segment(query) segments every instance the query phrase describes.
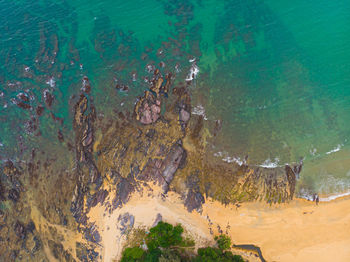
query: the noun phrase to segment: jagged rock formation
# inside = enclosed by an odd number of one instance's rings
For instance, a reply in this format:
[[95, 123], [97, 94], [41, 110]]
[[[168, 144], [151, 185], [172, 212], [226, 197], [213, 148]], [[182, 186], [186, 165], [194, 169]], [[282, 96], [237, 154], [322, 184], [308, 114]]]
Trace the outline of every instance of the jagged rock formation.
[[[91, 87], [87, 77], [83, 77], [81, 93], [75, 104], [73, 124], [75, 136], [75, 146], [67, 145], [75, 151], [75, 167], [70, 171], [61, 171], [57, 174], [54, 160], [48, 157], [46, 163], [41, 163], [33, 157], [23, 168], [8, 160], [3, 166], [0, 182], [0, 201], [6, 201], [13, 206], [11, 213], [0, 211], [0, 241], [7, 239], [16, 244], [9, 252], [0, 247], [6, 258], [24, 256], [20, 251], [21, 244], [27, 247], [26, 252], [36, 259], [45, 258], [44, 252], [39, 252], [44, 245], [58, 261], [95, 261], [99, 256], [97, 250], [101, 237], [96, 225], [90, 222], [87, 215], [92, 206], [102, 205], [108, 213], [126, 204], [132, 193], [151, 183], [157, 184], [165, 195], [170, 189], [180, 194], [188, 211], [200, 210], [207, 196], [226, 204], [259, 200], [271, 203], [279, 203], [292, 200], [295, 190], [295, 186], [302, 164], [272, 169], [252, 167], [246, 164], [226, 163], [213, 158], [212, 154], [206, 147], [209, 130], [207, 123], [201, 115], [191, 115], [191, 95], [186, 85], [177, 84], [173, 87], [174, 77], [169, 72], [164, 76], [156, 69], [150, 87], [135, 105], [134, 114], [120, 113], [113, 119], [101, 117], [97, 118], [90, 91]], [[63, 243], [63, 234], [57, 225], [68, 228], [83, 238], [76, 242], [73, 247], [67, 247], [67, 243]], [[123, 231], [133, 226], [134, 217], [127, 214], [118, 221]], [[38, 201], [46, 187], [60, 189], [53, 194], [45, 193], [44, 201]], [[26, 192], [23, 186], [24, 181], [37, 190]], [[14, 220], [26, 208], [27, 217]], [[213, 133], [219, 132], [221, 123], [217, 121]], [[37, 204], [35, 209], [29, 207], [34, 199]], [[61, 143], [68, 141], [58, 133]], [[43, 178], [42, 173], [55, 179]], [[38, 224], [46, 225], [38, 230]], [[26, 97], [22, 96], [18, 98], [25, 101]]]
[[[88, 184], [78, 187], [75, 192], [73, 204], [77, 203], [76, 208], [72, 209], [74, 214], [79, 213], [77, 221], [83, 224], [86, 220], [85, 215], [91, 206], [104, 203], [110, 211], [123, 205], [127, 202], [131, 194], [147, 181], [161, 186], [165, 195], [171, 189], [183, 196], [185, 206], [189, 211], [200, 210], [205, 200], [204, 196], [211, 197], [227, 204], [246, 201], [262, 200], [271, 203], [279, 203], [287, 201], [293, 198], [297, 175], [300, 171], [300, 166], [270, 169], [266, 168], [252, 168], [245, 164], [241, 166], [235, 163], [216, 162], [206, 149], [205, 134], [207, 130], [202, 116], [195, 115], [191, 116], [191, 101], [189, 92], [186, 86], [179, 85], [173, 88], [171, 95], [164, 96], [169, 93], [171, 80], [168, 73], [165, 82], [159, 71], [155, 70], [154, 77], [151, 81], [150, 89], [136, 103], [133, 116], [127, 116], [123, 115], [112, 124], [100, 120], [95, 124], [101, 127], [99, 138], [95, 143], [94, 150], [98, 157], [91, 161], [91, 146], [92, 118], [83, 115], [87, 107], [87, 99], [83, 94], [76, 106], [75, 120], [77, 145], [77, 156], [79, 161], [87, 163], [90, 167], [90, 173], [101, 174], [101, 187], [96, 187], [92, 190]], [[165, 112], [160, 114], [160, 104], [165, 104]], [[113, 201], [103, 203], [109, 194]], [[152, 110], [159, 105], [159, 110]], [[91, 182], [96, 181], [91, 178]]]

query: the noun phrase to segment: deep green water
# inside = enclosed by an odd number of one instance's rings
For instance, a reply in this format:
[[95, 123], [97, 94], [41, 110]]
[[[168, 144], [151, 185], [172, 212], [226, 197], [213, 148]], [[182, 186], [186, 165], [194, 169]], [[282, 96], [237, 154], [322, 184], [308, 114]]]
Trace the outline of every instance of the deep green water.
[[[179, 83], [186, 78], [192, 64], [189, 60], [195, 58], [200, 73], [192, 83], [194, 114], [203, 107], [209, 127], [219, 118], [223, 124], [221, 132], [209, 142], [216, 157], [230, 161], [242, 159], [248, 154], [248, 162], [253, 165], [274, 166], [304, 160], [304, 167], [299, 184], [301, 193], [317, 192], [326, 194], [347, 192], [350, 188], [350, 149], [348, 140], [350, 136], [350, 37], [350, 2], [345, 0], [327, 1], [228, 0], [224, 1], [205, 0], [181, 1], [136, 0], [122, 1], [0, 1], [0, 158], [20, 158], [32, 147], [50, 147], [53, 152], [60, 144], [57, 138], [57, 131], [61, 129], [66, 141], [73, 141], [70, 97], [80, 91], [82, 76], [87, 75], [92, 83], [94, 100], [98, 113], [112, 115], [124, 108], [132, 109], [135, 99], [148, 87], [143, 78], [148, 76], [147, 65], [165, 63], [164, 71], [176, 72]], [[25, 92], [31, 100], [25, 104], [32, 106], [33, 110], [25, 110], [14, 104], [13, 100], [20, 92]], [[56, 96], [51, 108], [46, 106], [43, 97], [44, 89]], [[116, 82], [130, 86], [128, 92], [120, 92], [115, 89]], [[35, 109], [39, 104], [46, 107], [41, 117], [36, 116]], [[63, 124], [52, 119], [51, 113], [63, 119]]]

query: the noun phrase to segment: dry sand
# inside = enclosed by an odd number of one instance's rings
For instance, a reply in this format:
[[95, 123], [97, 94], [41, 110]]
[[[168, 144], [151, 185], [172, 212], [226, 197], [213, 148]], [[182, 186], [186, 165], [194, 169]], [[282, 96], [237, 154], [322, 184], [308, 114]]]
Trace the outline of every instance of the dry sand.
[[[202, 214], [195, 212], [190, 213], [184, 208], [183, 203], [177, 194], [170, 192], [164, 200], [158, 190], [151, 192], [135, 193], [127, 204], [120, 209], [115, 210], [110, 214], [105, 211], [105, 207], [97, 206], [89, 212], [90, 222], [95, 222], [100, 230], [102, 236], [103, 256], [103, 261], [112, 261], [119, 258], [122, 250], [125, 237], [120, 235], [117, 224], [118, 216], [127, 212], [135, 216], [135, 227], [143, 226], [151, 227], [158, 213], [163, 216], [163, 220], [172, 224], [181, 223], [185, 229], [192, 234], [199, 246], [206, 246], [214, 243], [209, 227], [217, 234], [218, 224], [224, 232], [227, 230], [232, 239], [234, 244], [254, 244], [261, 248], [264, 258], [268, 261], [306, 261], [310, 262], [335, 261], [350, 261], [350, 198], [339, 199], [329, 202], [322, 202], [317, 206], [312, 202], [300, 199], [295, 200], [288, 204], [272, 206], [262, 203], [247, 203], [238, 208], [234, 205], [225, 206], [216, 201], [206, 199]], [[213, 224], [209, 225], [208, 217]]]

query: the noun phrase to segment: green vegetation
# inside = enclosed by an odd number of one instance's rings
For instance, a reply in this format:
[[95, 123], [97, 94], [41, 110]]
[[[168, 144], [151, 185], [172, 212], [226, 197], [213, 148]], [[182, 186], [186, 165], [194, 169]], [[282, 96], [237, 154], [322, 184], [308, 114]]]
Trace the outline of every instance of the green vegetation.
[[162, 222], [159, 222], [158, 225], [150, 229], [150, 233], [147, 235], [146, 239], [146, 243], [149, 250], [152, 250], [160, 247], [165, 248], [169, 248], [170, 246], [174, 246], [181, 245], [182, 243], [182, 238], [183, 228], [179, 225], [178, 225], [174, 227], [170, 224]]
[[208, 247], [199, 249], [197, 254], [194, 253], [194, 241], [188, 238], [184, 239], [182, 235], [183, 229], [181, 225], [174, 226], [170, 224], [162, 222], [159, 222], [157, 226], [151, 228], [149, 232], [143, 240], [147, 247], [147, 249], [142, 249], [140, 244], [137, 246], [125, 248], [123, 252], [121, 262], [202, 262], [215, 262], [219, 261], [228, 262], [243, 262], [242, 256], [234, 255], [229, 250], [231, 246], [231, 240], [227, 235], [222, 235], [215, 237], [218, 247]]
[[126, 248], [123, 253], [123, 257], [121, 261], [125, 262], [128, 261], [140, 261], [140, 260], [143, 256], [145, 252], [144, 250], [139, 247], [133, 247], [131, 248]]
[[226, 235], [221, 234], [221, 235], [215, 237], [215, 239], [217, 242], [218, 246], [220, 250], [225, 250], [230, 249], [231, 245], [231, 239]]
[[208, 248], [202, 248], [198, 249], [198, 253], [196, 257], [191, 261], [196, 262], [219, 262], [217, 261], [224, 262], [244, 262], [243, 258], [241, 256], [237, 255], [233, 255], [231, 251], [224, 251], [220, 249], [211, 247], [206, 247]]

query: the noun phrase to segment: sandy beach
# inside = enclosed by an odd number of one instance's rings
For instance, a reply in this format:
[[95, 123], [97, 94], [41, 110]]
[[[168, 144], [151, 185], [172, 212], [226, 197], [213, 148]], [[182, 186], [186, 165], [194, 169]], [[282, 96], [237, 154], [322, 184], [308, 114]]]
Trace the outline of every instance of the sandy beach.
[[216, 223], [221, 224], [229, 222], [231, 227], [230, 235], [234, 243], [241, 244], [254, 244], [260, 247], [263, 253], [264, 257], [267, 261], [349, 261], [350, 257], [350, 215], [348, 211], [350, 206], [350, 198], [333, 200], [332, 202], [322, 202], [317, 206], [312, 202], [301, 199], [295, 200], [288, 204], [270, 207], [261, 203], [253, 203], [245, 204], [237, 210], [232, 207], [224, 207], [216, 202], [208, 202], [204, 207], [204, 213], [207, 213]]
[[116, 209], [110, 214], [106, 212], [104, 206], [97, 206], [90, 211], [89, 216], [91, 222], [95, 222], [101, 233], [103, 250], [103, 261], [117, 261], [122, 251], [125, 236], [121, 236], [117, 223], [119, 215], [127, 212], [135, 216], [135, 227], [145, 226], [149, 228], [153, 224], [158, 213], [162, 215], [164, 221], [174, 224], [179, 223], [192, 234], [199, 246], [214, 244], [213, 237], [210, 233], [210, 227], [214, 233], [218, 235], [218, 226], [230, 235], [234, 244], [240, 245], [245, 244], [253, 244], [260, 247], [266, 261], [349, 261], [350, 255], [350, 198], [339, 199], [329, 202], [321, 202], [317, 207], [315, 203], [300, 199], [294, 200], [288, 204], [275, 205], [271, 206], [263, 203], [246, 203], [239, 207], [232, 205], [225, 206], [218, 202], [207, 199], [201, 214], [197, 212], [189, 213], [184, 207], [182, 201], [176, 193], [170, 192], [164, 199], [157, 189], [151, 192], [135, 193], [127, 204], [120, 209]]

